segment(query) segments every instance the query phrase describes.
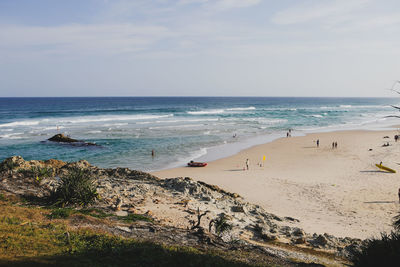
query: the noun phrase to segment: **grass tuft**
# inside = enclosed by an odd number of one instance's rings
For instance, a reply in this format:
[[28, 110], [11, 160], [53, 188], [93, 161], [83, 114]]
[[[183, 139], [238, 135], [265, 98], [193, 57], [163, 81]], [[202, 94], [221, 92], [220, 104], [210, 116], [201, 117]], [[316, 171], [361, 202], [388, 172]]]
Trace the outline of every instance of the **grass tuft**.
[[94, 181], [89, 172], [86, 170], [76, 168], [70, 171], [68, 175], [61, 177], [60, 184], [58, 188], [53, 192], [51, 198], [54, 199], [55, 204], [62, 207], [71, 205], [74, 206], [78, 205], [81, 206], [87, 206], [94, 203], [98, 199], [99, 195], [98, 195]]

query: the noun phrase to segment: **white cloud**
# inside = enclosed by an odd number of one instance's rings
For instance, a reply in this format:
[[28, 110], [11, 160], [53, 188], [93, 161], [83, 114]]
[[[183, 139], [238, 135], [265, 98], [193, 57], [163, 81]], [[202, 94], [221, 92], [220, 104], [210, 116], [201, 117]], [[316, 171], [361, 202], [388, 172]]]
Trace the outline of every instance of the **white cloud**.
[[282, 11], [277, 12], [271, 19], [272, 22], [276, 24], [294, 24], [303, 23], [318, 19], [328, 19], [334, 16], [342, 16], [349, 13], [356, 11], [363, 7], [371, 1], [367, 0], [352, 0], [318, 1], [313, 0], [304, 2], [296, 6], [287, 8]]
[[261, 3], [261, 0], [180, 0], [179, 4], [202, 4], [203, 6], [212, 10], [225, 10], [235, 8], [241, 8], [253, 6], [258, 4]]
[[0, 46], [5, 54], [7, 49], [11, 50], [32, 51], [42, 50], [43, 51], [55, 51], [62, 53], [76, 52], [89, 54], [104, 53], [108, 53], [113, 54], [117, 53], [141, 51], [147, 49], [158, 41], [173, 34], [165, 27], [159, 26], [141, 26], [130, 24], [111, 24], [91, 25], [73, 24], [71, 25], [46, 27], [32, 26], [0, 25]]

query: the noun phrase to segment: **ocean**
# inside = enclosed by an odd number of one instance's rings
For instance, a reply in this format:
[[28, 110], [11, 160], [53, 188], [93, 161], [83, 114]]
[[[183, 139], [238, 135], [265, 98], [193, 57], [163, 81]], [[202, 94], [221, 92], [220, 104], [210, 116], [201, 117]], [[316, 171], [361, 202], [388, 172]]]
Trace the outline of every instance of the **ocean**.
[[[146, 171], [151, 171], [180, 166], [184, 166], [189, 160], [209, 161], [235, 154], [243, 149], [286, 136], [287, 129], [292, 129], [292, 135], [303, 135], [307, 133], [351, 129], [376, 129], [400, 123], [398, 119], [385, 117], [389, 115], [397, 115], [398, 111], [389, 106], [399, 104], [399, 100], [395, 98], [320, 98], [270, 97], [87, 97], [83, 98], [0, 98], [0, 160], [19, 154], [27, 160], [36, 159], [44, 160], [52, 158], [68, 161], [87, 160], [92, 164], [102, 167], [126, 167]], [[52, 143], [45, 140], [58, 133], [63, 133], [73, 138], [95, 143], [100, 146], [74, 146]], [[156, 156], [150, 155], [153, 149]]]

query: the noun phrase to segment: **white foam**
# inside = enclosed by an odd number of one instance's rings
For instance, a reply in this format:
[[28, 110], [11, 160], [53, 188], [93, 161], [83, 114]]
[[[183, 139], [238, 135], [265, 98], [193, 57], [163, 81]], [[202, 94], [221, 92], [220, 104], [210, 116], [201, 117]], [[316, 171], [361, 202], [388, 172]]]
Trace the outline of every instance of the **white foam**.
[[[196, 151], [191, 153], [189, 159], [191, 159], [186, 161], [194, 160], [201, 157], [202, 156], [206, 155], [207, 153], [207, 148], [202, 148]], [[185, 160], [184, 162], [186, 162]]]
[[45, 131], [50, 130], [54, 130], [66, 128], [63, 126], [57, 126], [59, 127], [55, 126], [51, 126], [53, 127], [48, 127], [40, 128], [40, 130]]
[[66, 119], [59, 121], [62, 123], [81, 123], [96, 122], [117, 121], [123, 121], [138, 120], [157, 119], [162, 118], [173, 117], [173, 114], [169, 114], [167, 115], [133, 115], [115, 116], [117, 115], [109, 116], [90, 116], [78, 118], [79, 119], [71, 118]]
[[16, 121], [14, 122], [2, 124], [0, 124], [0, 127], [4, 127], [21, 126], [25, 126], [38, 125], [39, 123], [39, 121]]
[[105, 124], [101, 126], [103, 127], [118, 126], [125, 126], [129, 124], [127, 123], [116, 123], [112, 124]]
[[287, 122], [287, 119], [271, 119], [263, 118], [257, 117], [259, 118], [247, 118], [244, 120], [249, 121], [256, 121], [263, 124], [268, 124], [268, 125], [272, 124], [276, 124], [283, 123]]
[[205, 125], [201, 124], [188, 124], [186, 125], [175, 125], [165, 126], [161, 126], [149, 127], [149, 129], [157, 129], [174, 128], [186, 128], [197, 127], [201, 127]]
[[251, 110], [255, 110], [256, 108], [252, 106], [248, 107], [239, 108], [241, 107], [237, 108], [229, 108], [225, 110], [232, 111], [242, 111]]
[[212, 109], [214, 110], [210, 110], [194, 111], [188, 111], [187, 114], [196, 115], [214, 114], [219, 114], [224, 113], [224, 110], [222, 109]]
[[323, 116], [318, 114], [314, 114], [310, 116], [312, 117], [319, 118], [323, 118]]
[[12, 133], [8, 134], [0, 135], [0, 138], [7, 139], [18, 139], [22, 138], [22, 137], [18, 135], [22, 135], [24, 133]]

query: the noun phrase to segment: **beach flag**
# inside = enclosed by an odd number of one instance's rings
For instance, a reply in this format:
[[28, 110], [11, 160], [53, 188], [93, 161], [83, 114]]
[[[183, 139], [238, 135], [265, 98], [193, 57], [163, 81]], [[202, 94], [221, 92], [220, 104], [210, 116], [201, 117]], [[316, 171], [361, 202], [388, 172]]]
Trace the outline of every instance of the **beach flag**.
[[264, 154], [263, 159], [264, 162], [266, 158], [266, 157]]

